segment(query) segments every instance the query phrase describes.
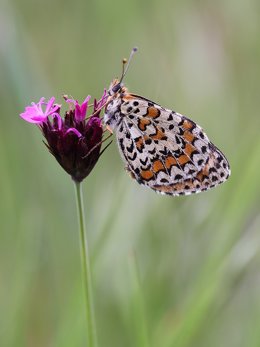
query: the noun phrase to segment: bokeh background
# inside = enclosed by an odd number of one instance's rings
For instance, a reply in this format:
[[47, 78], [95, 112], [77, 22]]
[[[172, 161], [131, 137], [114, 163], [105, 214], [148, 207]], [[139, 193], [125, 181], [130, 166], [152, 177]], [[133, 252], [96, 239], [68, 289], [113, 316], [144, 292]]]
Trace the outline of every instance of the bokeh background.
[[66, 347], [86, 345], [85, 319], [81, 278], [79, 242], [73, 184], [45, 148], [38, 128], [21, 120], [19, 115], [30, 102], [55, 95], [60, 103], [63, 92], [81, 100], [88, 94], [99, 97], [114, 77], [120, 75], [122, 58], [128, 55], [133, 45], [139, 48], [125, 81], [130, 90], [189, 116], [204, 128], [213, 142], [223, 150], [231, 163], [232, 175], [228, 182], [208, 192], [194, 196], [173, 198], [158, 195], [138, 185], [124, 172], [115, 141], [105, 153], [84, 185], [85, 209], [95, 287], [95, 303], [100, 347], [260, 347], [260, 197], [259, 174], [260, 170], [259, 103], [260, 57], [260, 2], [256, 0], [201, 1], [144, 0], [140, 1], [64, 0], [2, 0], [0, 16], [1, 83], [0, 170], [0, 347]]

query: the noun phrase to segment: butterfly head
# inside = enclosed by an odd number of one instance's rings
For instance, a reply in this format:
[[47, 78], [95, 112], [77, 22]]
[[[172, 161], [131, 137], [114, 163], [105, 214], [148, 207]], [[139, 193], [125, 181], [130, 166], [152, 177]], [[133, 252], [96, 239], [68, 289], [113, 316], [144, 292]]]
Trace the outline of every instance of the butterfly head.
[[114, 95], [119, 94], [127, 92], [127, 89], [120, 80], [116, 79], [114, 79], [110, 85], [108, 91], [109, 96], [116, 96]]

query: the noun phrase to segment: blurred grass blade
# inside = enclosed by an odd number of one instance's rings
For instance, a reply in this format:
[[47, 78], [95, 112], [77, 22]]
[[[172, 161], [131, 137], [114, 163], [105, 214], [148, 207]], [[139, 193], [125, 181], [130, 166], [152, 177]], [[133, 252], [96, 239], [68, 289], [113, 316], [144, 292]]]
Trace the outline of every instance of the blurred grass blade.
[[132, 299], [132, 318], [134, 329], [134, 335], [136, 339], [134, 345], [134, 346], [139, 347], [150, 347], [149, 342], [147, 327], [147, 322], [145, 310], [145, 305], [140, 276], [137, 259], [135, 252], [134, 252], [128, 256], [129, 267], [130, 271], [132, 286], [132, 292], [133, 290]]

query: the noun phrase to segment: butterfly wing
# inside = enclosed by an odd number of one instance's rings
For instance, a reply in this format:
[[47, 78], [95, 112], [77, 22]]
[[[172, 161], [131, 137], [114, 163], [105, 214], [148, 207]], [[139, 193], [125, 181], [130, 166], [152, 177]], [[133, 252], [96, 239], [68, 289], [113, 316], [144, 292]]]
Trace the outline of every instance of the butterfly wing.
[[119, 148], [123, 159], [126, 163], [126, 168], [134, 179], [139, 183], [147, 186], [160, 193], [172, 195], [181, 195], [200, 192], [211, 188], [225, 181], [230, 174], [228, 161], [219, 149], [211, 143], [202, 128], [188, 118], [180, 114], [162, 107], [149, 100], [133, 94], [127, 94], [122, 97], [120, 111], [121, 121], [116, 131]]

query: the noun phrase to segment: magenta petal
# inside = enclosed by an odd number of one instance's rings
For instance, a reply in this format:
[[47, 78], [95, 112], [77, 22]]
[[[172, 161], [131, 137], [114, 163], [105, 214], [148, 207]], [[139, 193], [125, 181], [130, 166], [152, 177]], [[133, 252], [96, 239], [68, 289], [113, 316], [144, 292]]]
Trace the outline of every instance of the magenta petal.
[[26, 121], [32, 123], [39, 124], [45, 121], [46, 119], [46, 117], [38, 116], [33, 116], [25, 112], [23, 113], [21, 113], [20, 116], [22, 118]]
[[88, 103], [91, 97], [89, 94], [85, 99], [81, 105], [81, 110], [82, 116], [84, 113], [84, 118], [86, 115], [87, 110], [88, 106]]
[[74, 128], [70, 128], [66, 131], [65, 135], [67, 135], [69, 133], [73, 133], [80, 138], [81, 136], [82, 138], [82, 134], [76, 129]]
[[94, 113], [98, 116], [100, 112], [99, 112], [104, 105], [105, 105], [108, 95], [106, 89], [104, 89], [104, 92], [100, 100], [96, 100], [95, 98], [94, 103]]
[[47, 104], [43, 101], [46, 99], [42, 97], [36, 105], [36, 103], [32, 103], [32, 105], [25, 108], [25, 112], [21, 113], [20, 116], [25, 120], [31, 123], [35, 123], [38, 124], [43, 122], [46, 121], [46, 120], [48, 116], [53, 114], [60, 109], [61, 105], [53, 105], [56, 98], [52, 97], [48, 102], [45, 110], [44, 112], [41, 106]]
[[78, 121], [83, 121], [85, 119], [87, 111], [88, 105], [88, 103], [91, 97], [89, 94], [85, 99], [81, 105], [79, 104], [77, 100], [76, 99], [75, 108], [75, 119]]
[[49, 115], [59, 112], [62, 105], [60, 104], [54, 104], [52, 108], [52, 110], [47, 114]]
[[33, 106], [28, 106], [25, 108], [25, 112], [21, 113], [20, 116], [22, 118], [27, 121], [31, 123], [40, 123], [44, 121], [45, 121], [46, 117], [39, 109], [39, 108], [40, 107], [35, 104], [31, 105]]
[[51, 97], [51, 98], [48, 102], [46, 107], [45, 114], [50, 114], [48, 113], [52, 110], [51, 109], [53, 106], [55, 99], [55, 97]]
[[53, 115], [52, 113], [53, 120], [54, 118], [54, 123], [56, 123], [57, 128], [59, 129], [57, 130], [62, 130], [63, 122], [63, 121], [61, 117], [58, 113], [54, 113]]
[[[75, 118], [77, 121], [81, 121], [82, 119], [81, 112], [81, 108], [79, 104], [77, 102], [75, 105]], [[84, 117], [83, 118], [84, 120]]]

